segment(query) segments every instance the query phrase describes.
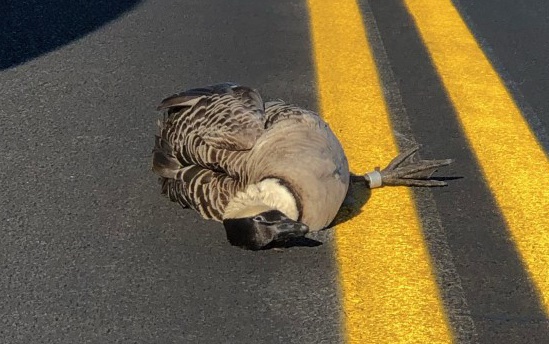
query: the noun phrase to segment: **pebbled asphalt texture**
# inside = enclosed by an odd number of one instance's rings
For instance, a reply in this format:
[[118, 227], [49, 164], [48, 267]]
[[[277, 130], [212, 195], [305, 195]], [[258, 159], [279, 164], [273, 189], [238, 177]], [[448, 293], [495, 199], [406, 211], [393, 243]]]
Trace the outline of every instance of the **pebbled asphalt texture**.
[[[240, 1], [238, 6], [228, 2], [183, 1], [177, 2], [150, 0], [138, 4], [113, 20], [109, 9], [97, 8], [96, 28], [72, 32], [72, 25], [36, 26], [40, 39], [51, 39], [33, 52], [18, 54], [17, 46], [28, 44], [26, 36], [13, 36], [13, 51], [0, 74], [1, 157], [0, 238], [0, 295], [0, 343], [338, 343], [341, 335], [337, 283], [337, 272], [330, 240], [317, 247], [295, 247], [283, 251], [248, 252], [228, 245], [222, 225], [204, 220], [162, 197], [156, 178], [150, 171], [150, 157], [158, 114], [153, 110], [164, 97], [188, 88], [229, 80], [257, 87], [270, 99], [283, 98], [314, 109], [316, 105], [306, 6], [302, 1]], [[26, 2], [11, 11], [22, 21], [40, 17], [39, 13], [25, 11]], [[70, 6], [70, 22], [78, 22], [79, 11]], [[64, 13], [66, 2], [50, 11]], [[18, 66], [33, 55], [40, 56]], [[12, 22], [3, 24], [17, 31]]]
[[[337, 263], [334, 258], [333, 229], [318, 234], [316, 246], [308, 242], [279, 251], [248, 252], [228, 245], [222, 225], [206, 220], [164, 198], [149, 165], [156, 119], [161, 116], [153, 110], [164, 97], [185, 89], [227, 80], [259, 88], [265, 99], [282, 99], [316, 110], [317, 103], [306, 0], [244, 0], [236, 2], [190, 0], [175, 2], [160, 0], [86, 1], [21, 1], [0, 3], [0, 13], [6, 14], [0, 29], [0, 343], [339, 343], [343, 341], [342, 310], [339, 300]], [[504, 224], [464, 138], [452, 134], [460, 131], [454, 112], [401, 1], [360, 0], [363, 12], [371, 10], [370, 21], [375, 21], [378, 42], [392, 76], [380, 75], [383, 82], [397, 85], [400, 98], [392, 113], [406, 113], [409, 129], [430, 157], [430, 146], [458, 160], [448, 171], [451, 186], [428, 195], [416, 193], [417, 200], [431, 199], [436, 216], [422, 213], [423, 223], [440, 221], [460, 284], [459, 294], [448, 292], [448, 286], [441, 285], [443, 297], [465, 298], [449, 313], [472, 320], [473, 343], [549, 343], [549, 323], [506, 232]], [[545, 94], [549, 81], [545, 60], [549, 60], [549, 3], [535, 0], [498, 2], [454, 0], [461, 13], [511, 91], [545, 150], [549, 150], [549, 101]], [[433, 258], [447, 253], [430, 241]], [[440, 116], [434, 121], [427, 114], [435, 108]]]

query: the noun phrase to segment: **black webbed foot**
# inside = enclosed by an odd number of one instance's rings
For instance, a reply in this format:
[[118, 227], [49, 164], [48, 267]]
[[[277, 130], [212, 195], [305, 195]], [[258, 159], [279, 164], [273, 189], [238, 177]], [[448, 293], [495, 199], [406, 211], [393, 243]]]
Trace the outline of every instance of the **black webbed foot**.
[[364, 177], [371, 188], [383, 186], [418, 186], [423, 187], [446, 186], [446, 182], [439, 180], [431, 179], [434, 172], [440, 167], [446, 166], [452, 163], [453, 159], [435, 160], [419, 160], [417, 153], [419, 146], [417, 146], [399, 155], [391, 161], [385, 169], [381, 170], [377, 167], [374, 171], [367, 173]]

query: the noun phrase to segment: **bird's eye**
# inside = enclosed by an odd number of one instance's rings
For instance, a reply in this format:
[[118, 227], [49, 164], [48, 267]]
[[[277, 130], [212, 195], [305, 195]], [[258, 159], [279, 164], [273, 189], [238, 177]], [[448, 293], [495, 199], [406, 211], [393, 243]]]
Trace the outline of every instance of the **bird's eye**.
[[259, 222], [266, 222], [266, 220], [264, 216], [262, 215], [258, 215], [259, 216], [255, 216], [253, 219], [254, 221]]

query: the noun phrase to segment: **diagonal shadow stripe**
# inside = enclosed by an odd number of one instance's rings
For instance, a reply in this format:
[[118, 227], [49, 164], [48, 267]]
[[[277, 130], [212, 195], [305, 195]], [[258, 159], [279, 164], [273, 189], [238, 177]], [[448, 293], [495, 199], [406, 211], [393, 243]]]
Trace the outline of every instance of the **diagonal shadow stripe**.
[[[423, 234], [427, 243], [434, 268], [436, 272], [437, 281], [444, 304], [445, 310], [449, 323], [453, 330], [453, 339], [456, 343], [465, 344], [478, 343], [478, 336], [471, 315], [470, 308], [465, 298], [460, 278], [455, 266], [454, 258], [449, 247], [446, 233], [436, 207], [432, 190], [428, 188], [415, 188], [414, 193], [416, 206], [422, 223]], [[385, 99], [388, 106], [395, 135], [401, 151], [409, 149], [418, 145], [411, 128], [407, 111], [403, 104], [402, 97], [380, 36], [378, 27], [370, 8], [369, 1], [365, 0], [360, 0], [359, 4], [363, 13], [363, 19], [367, 28], [369, 44], [372, 48], [380, 78], [383, 85]], [[434, 177], [440, 180], [446, 180], [451, 184], [464, 177]], [[433, 151], [436, 147], [430, 147]]]
[[513, 245], [503, 219], [492, 196], [483, 179], [480, 169], [457, 120], [456, 115], [411, 18], [399, 0], [386, 0], [370, 2], [392, 68], [398, 82], [404, 105], [409, 116], [411, 126], [417, 140], [425, 146], [426, 155], [433, 146], [445, 156], [450, 156], [456, 159], [450, 174], [464, 177], [446, 189], [438, 190], [433, 193], [463, 287], [479, 337], [479, 342], [488, 343], [506, 342], [511, 343], [524, 342], [527, 337], [529, 342], [542, 342], [549, 337], [545, 314], [519, 257]]
[[[549, 86], [549, 71], [545, 63], [549, 58], [549, 46], [547, 39], [549, 32], [549, 22], [546, 18], [549, 14], [549, 6], [547, 2], [539, 1], [535, 9], [530, 2], [507, 0], [495, 2], [489, 2], [465, 0], [452, 0], [486, 55], [505, 83], [506, 87], [512, 95], [532, 131], [548, 156], [549, 152], [549, 115], [549, 99], [545, 92]], [[502, 23], [506, 28], [502, 34]]]

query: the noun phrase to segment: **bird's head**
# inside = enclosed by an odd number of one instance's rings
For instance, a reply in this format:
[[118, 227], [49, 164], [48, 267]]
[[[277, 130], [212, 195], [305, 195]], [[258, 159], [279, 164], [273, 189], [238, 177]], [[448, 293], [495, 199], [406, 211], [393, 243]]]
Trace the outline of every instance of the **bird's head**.
[[264, 205], [255, 205], [232, 213], [230, 217], [226, 217], [223, 221], [228, 240], [232, 245], [241, 247], [246, 249], [257, 250], [264, 248], [271, 243], [284, 242], [291, 238], [301, 237], [309, 232], [309, 228], [304, 224], [289, 218], [282, 212]]

